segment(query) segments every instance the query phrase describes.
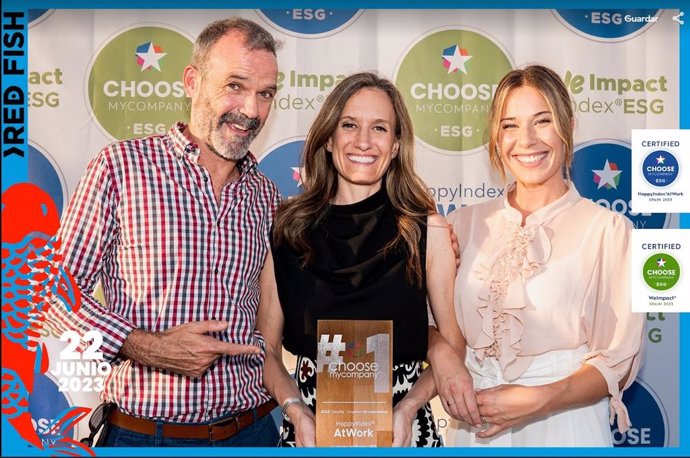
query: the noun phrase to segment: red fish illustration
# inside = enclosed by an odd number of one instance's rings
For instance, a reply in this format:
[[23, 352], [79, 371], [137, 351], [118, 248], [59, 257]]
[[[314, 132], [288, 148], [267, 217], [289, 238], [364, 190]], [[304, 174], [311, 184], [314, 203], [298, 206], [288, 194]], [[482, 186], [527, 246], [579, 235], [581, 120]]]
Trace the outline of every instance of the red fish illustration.
[[[50, 196], [36, 185], [23, 182], [12, 186], [2, 193], [2, 364], [2, 413], [22, 438], [39, 448], [44, 448], [32, 424], [28, 404], [28, 397], [33, 390], [35, 373], [46, 373], [49, 366], [48, 355], [44, 344], [39, 342], [40, 332], [43, 327], [46, 313], [50, 307], [62, 306], [71, 312], [76, 312], [80, 304], [80, 293], [71, 275], [63, 269], [59, 252], [60, 242], [55, 237], [59, 224], [59, 216], [55, 205]], [[93, 455], [93, 451], [65, 435], [91, 409], [80, 407], [74, 407], [64, 411], [53, 424], [51, 430], [55, 435], [55, 453], [67, 452], [72, 455]]]

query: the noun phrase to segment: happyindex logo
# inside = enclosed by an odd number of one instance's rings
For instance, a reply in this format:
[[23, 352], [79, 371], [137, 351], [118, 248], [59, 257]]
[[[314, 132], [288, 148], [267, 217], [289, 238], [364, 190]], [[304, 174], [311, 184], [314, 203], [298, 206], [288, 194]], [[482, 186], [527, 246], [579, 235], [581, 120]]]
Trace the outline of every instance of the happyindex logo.
[[671, 213], [677, 213], [690, 212], [690, 183], [685, 176], [687, 169], [682, 163], [690, 145], [690, 129], [632, 129], [631, 133], [632, 149], [632, 159], [635, 165], [632, 183], [632, 204], [636, 211], [665, 211]]
[[186, 96], [182, 79], [183, 70], [189, 62], [192, 50], [192, 41], [179, 33], [164, 27], [149, 26], [136, 28], [119, 33], [110, 39], [95, 55], [88, 73], [87, 98], [95, 119], [106, 133], [118, 140], [165, 132], [176, 120], [185, 121], [189, 120], [190, 102]]
[[488, 115], [494, 93], [501, 78], [512, 69], [511, 59], [501, 45], [483, 33], [465, 29], [456, 28], [433, 31], [421, 37], [406, 50], [400, 60], [395, 73], [396, 84], [402, 93], [414, 124], [417, 139], [428, 148], [437, 152], [454, 154], [479, 150], [483, 147]]

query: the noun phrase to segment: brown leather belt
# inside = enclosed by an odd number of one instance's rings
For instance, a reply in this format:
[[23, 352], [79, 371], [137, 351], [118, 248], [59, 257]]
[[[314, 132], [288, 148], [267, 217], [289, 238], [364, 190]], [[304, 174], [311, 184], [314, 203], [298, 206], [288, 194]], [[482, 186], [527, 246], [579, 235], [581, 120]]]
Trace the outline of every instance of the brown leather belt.
[[[206, 424], [179, 424], [163, 423], [163, 437], [186, 439], [207, 439], [211, 442], [230, 438], [255, 421], [270, 413], [278, 404], [272, 399], [256, 408], [240, 413], [234, 416], [222, 419], [214, 423]], [[124, 429], [147, 435], [155, 435], [157, 422], [129, 415], [114, 408], [108, 419], [111, 424]]]

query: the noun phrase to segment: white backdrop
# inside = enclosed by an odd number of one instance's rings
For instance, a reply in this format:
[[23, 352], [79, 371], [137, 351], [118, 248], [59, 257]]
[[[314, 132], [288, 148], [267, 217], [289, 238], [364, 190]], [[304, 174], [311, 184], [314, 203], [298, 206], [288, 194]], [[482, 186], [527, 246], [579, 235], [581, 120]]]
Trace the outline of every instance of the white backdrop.
[[[89, 160], [106, 144], [127, 137], [167, 128], [173, 119], [186, 119], [185, 98], [174, 96], [174, 81], [179, 81], [194, 38], [209, 21], [238, 14], [259, 22], [285, 43], [279, 52], [280, 88], [268, 123], [251, 148], [266, 173], [275, 180], [285, 197], [299, 192], [298, 162], [299, 146], [324, 98], [336, 80], [355, 71], [372, 70], [395, 81], [406, 96], [419, 135], [417, 145], [417, 169], [431, 190], [444, 214], [454, 207], [481, 202], [503, 186], [498, 176], [491, 172], [483, 144], [485, 112], [491, 97], [482, 97], [482, 85], [489, 88], [511, 67], [540, 62], [556, 69], [572, 90], [577, 112], [575, 183], [582, 194], [628, 215], [638, 227], [677, 227], [677, 215], [635, 215], [628, 207], [629, 197], [629, 148], [631, 128], [678, 128], [678, 29], [670, 19], [676, 10], [657, 11], [658, 21], [609, 38], [598, 36], [591, 17], [588, 27], [563, 18], [568, 13], [551, 10], [272, 10], [47, 10], [29, 23], [29, 100], [30, 179], [48, 190], [61, 208], [72, 193]], [[678, 445], [678, 317], [648, 315], [648, 354], [639, 379], [647, 398], [639, 401], [640, 414], [631, 408], [636, 429], [630, 437], [613, 436], [622, 445]], [[47, 384], [46, 399], [65, 398], [70, 405], [96, 405], [98, 393], [81, 389], [60, 393]], [[621, 182], [599, 187], [594, 178], [607, 159], [621, 170]], [[465, 71], [443, 65], [454, 52], [467, 57]], [[60, 359], [61, 343], [47, 336], [52, 364]], [[54, 413], [48, 409], [34, 414], [40, 432], [41, 420]], [[136, 59], [150, 49], [157, 61]], [[84, 437], [88, 430], [82, 423], [74, 437]], [[447, 416], [435, 405], [442, 428]], [[59, 376], [47, 375], [55, 383]]]

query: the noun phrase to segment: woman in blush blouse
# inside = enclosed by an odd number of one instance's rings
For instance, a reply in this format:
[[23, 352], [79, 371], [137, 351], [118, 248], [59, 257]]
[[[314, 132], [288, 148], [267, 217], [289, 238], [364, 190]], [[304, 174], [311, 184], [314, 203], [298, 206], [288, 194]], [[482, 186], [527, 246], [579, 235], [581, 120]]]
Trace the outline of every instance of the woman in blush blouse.
[[463, 422], [452, 422], [448, 432], [449, 446], [612, 446], [609, 423], [616, 415], [620, 432], [626, 431], [631, 425], [621, 394], [634, 380], [642, 360], [644, 315], [631, 313], [629, 279], [629, 240], [632, 226], [626, 218], [581, 197], [567, 176], [573, 155], [574, 116], [566, 87], [555, 72], [538, 64], [509, 72], [499, 84], [491, 108], [489, 150], [491, 163], [505, 178], [507, 169], [516, 180], [507, 187], [507, 197], [459, 209], [448, 217], [460, 242], [461, 260], [455, 283], [455, 306], [459, 325], [467, 341], [466, 364], [473, 378], [482, 424], [479, 428]]

